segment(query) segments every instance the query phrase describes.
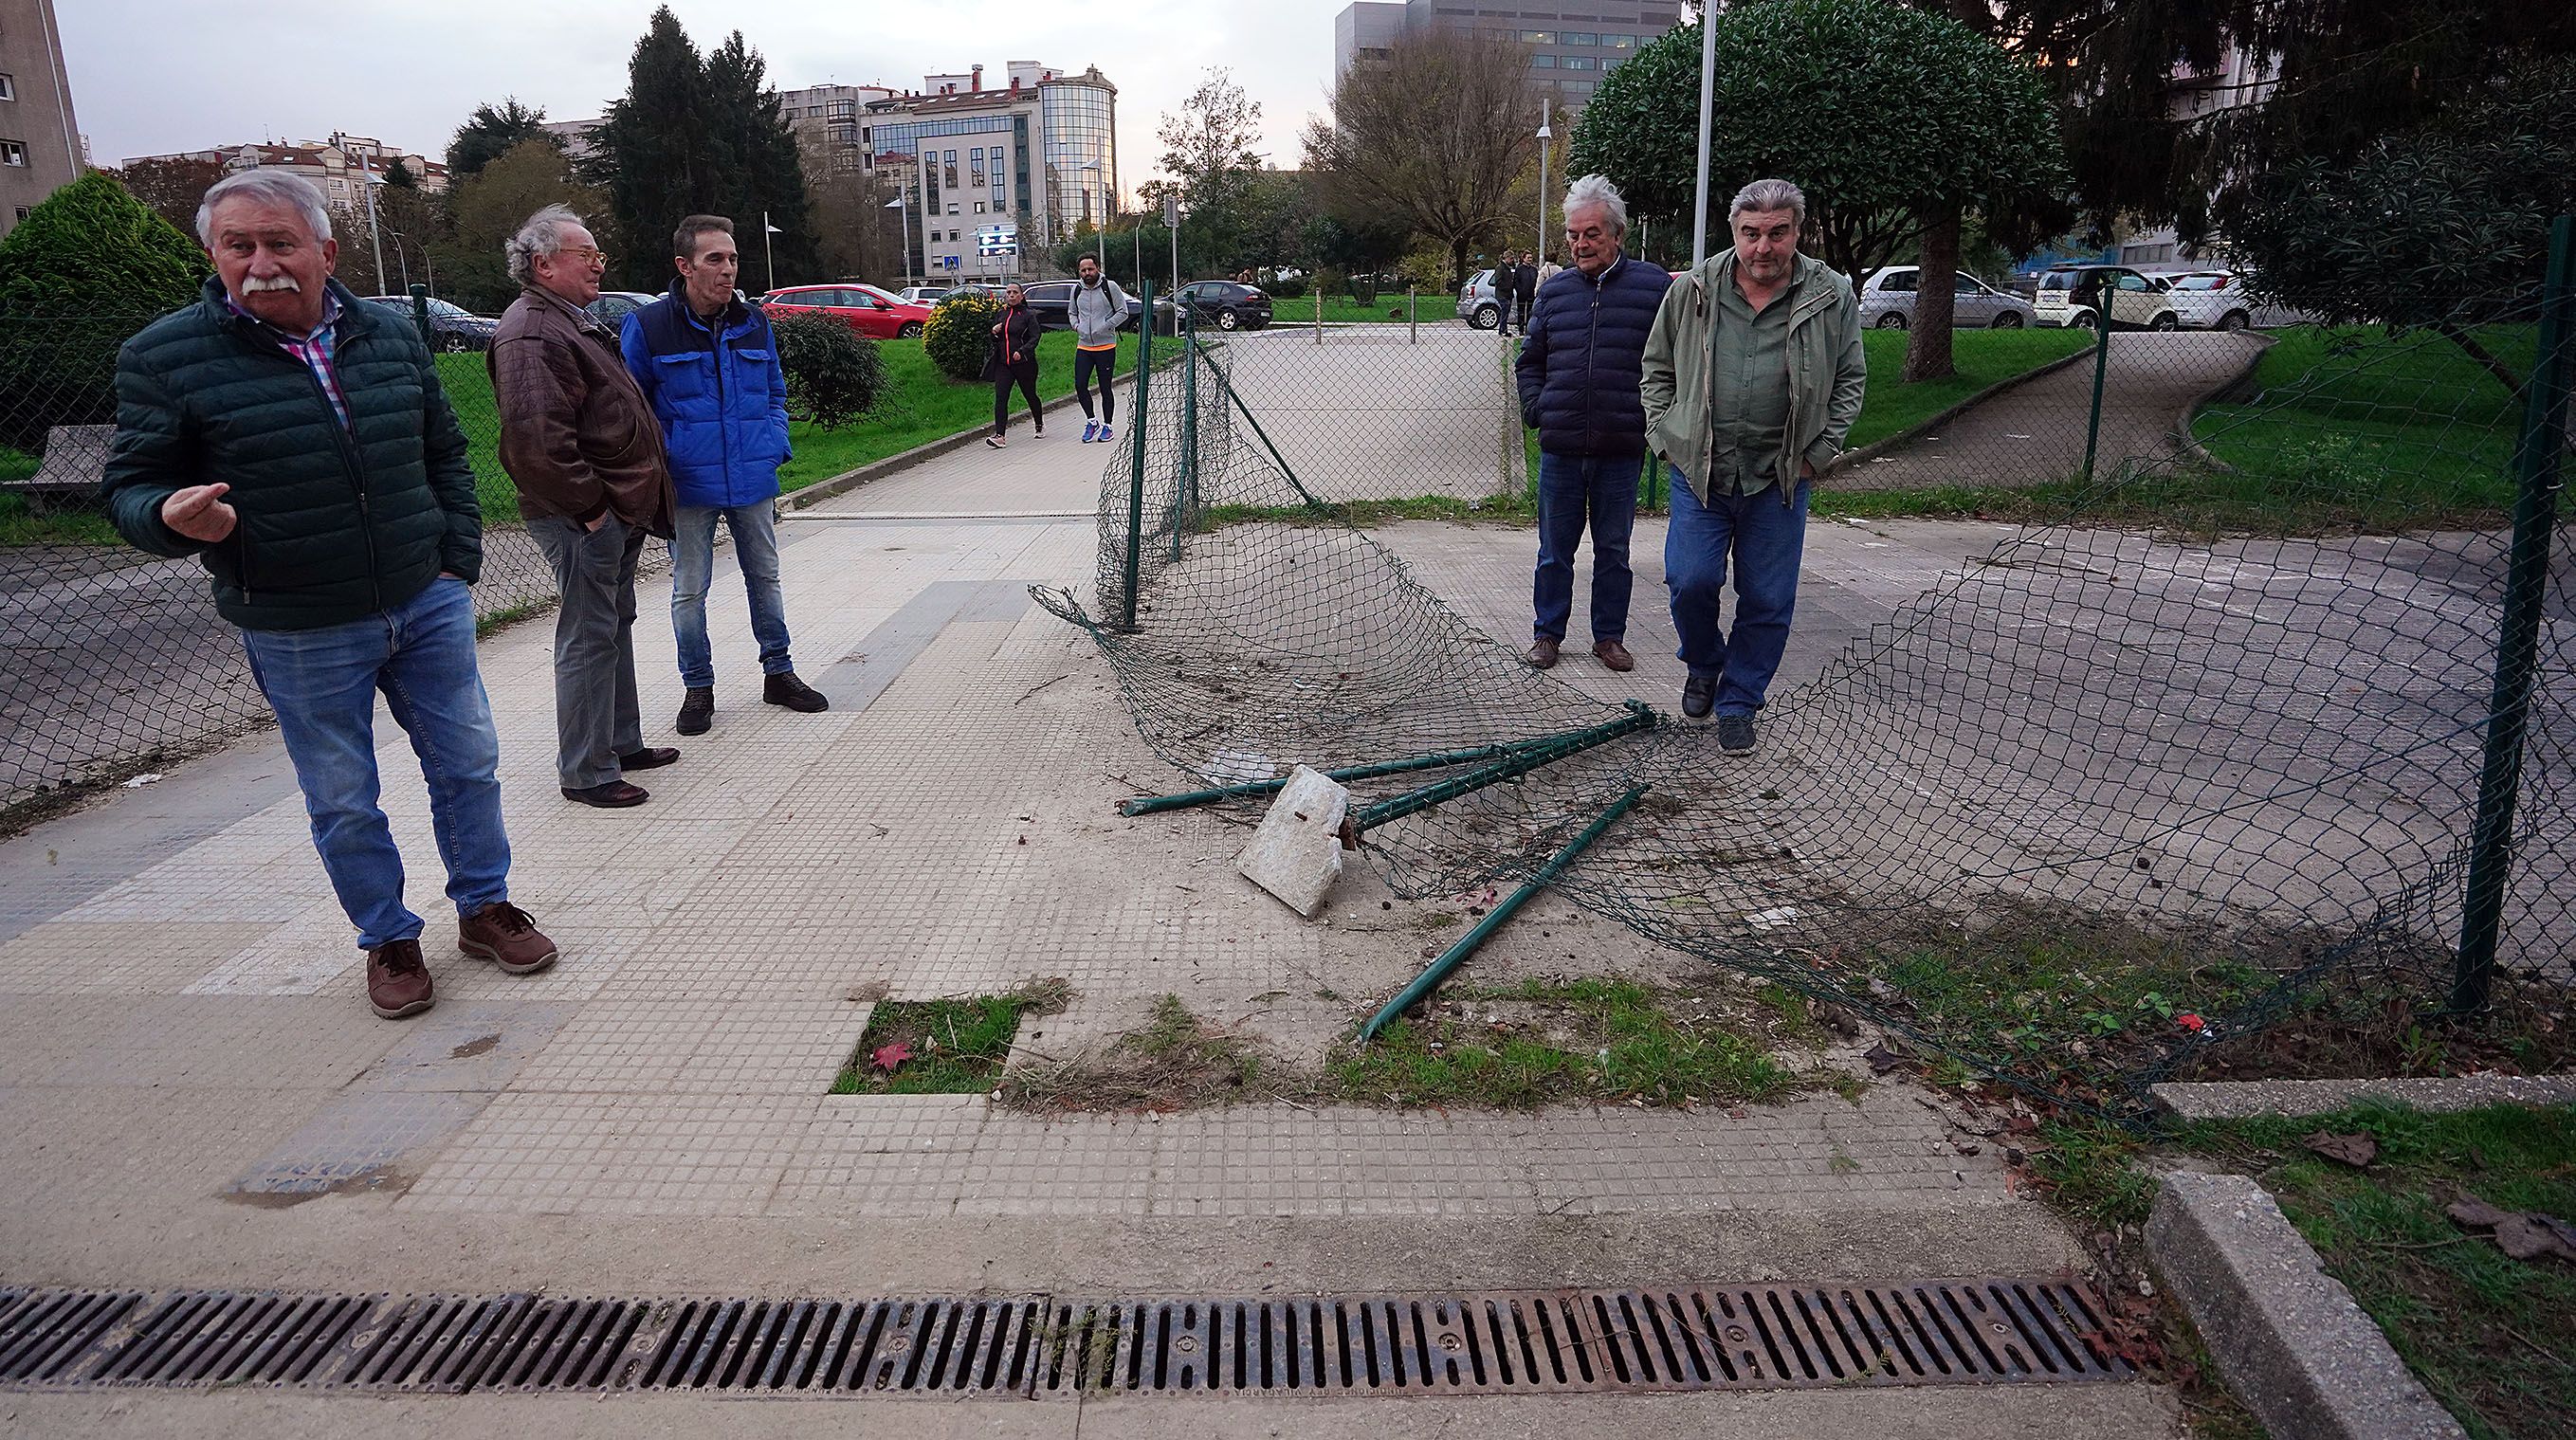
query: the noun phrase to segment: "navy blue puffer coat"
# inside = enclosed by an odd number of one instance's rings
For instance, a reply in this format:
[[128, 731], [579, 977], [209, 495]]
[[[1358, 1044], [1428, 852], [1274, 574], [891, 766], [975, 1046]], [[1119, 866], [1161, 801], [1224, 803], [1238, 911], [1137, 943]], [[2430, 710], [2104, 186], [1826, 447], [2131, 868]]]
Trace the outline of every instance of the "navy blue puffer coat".
[[1596, 280], [1569, 265], [1540, 288], [1514, 372], [1524, 423], [1538, 430], [1542, 450], [1566, 456], [1630, 456], [1644, 453], [1645, 418], [1640, 391], [1642, 351], [1671, 276], [1665, 270], [1623, 255]]

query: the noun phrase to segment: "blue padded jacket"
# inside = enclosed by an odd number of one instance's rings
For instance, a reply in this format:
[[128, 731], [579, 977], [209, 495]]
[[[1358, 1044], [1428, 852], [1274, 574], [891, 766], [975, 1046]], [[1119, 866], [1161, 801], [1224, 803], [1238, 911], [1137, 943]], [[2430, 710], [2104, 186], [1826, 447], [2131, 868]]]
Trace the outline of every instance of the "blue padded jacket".
[[1541, 286], [1514, 371], [1524, 423], [1538, 430], [1542, 450], [1570, 456], [1630, 456], [1645, 453], [1645, 418], [1640, 390], [1643, 349], [1671, 276], [1659, 267], [1622, 255], [1596, 280], [1569, 265]]
[[621, 348], [626, 366], [651, 404], [664, 435], [679, 507], [738, 506], [774, 499], [782, 491], [776, 470], [791, 457], [784, 379], [772, 328], [765, 314], [738, 301], [730, 304], [713, 329], [693, 315], [675, 282], [672, 292], [630, 314], [623, 323]]

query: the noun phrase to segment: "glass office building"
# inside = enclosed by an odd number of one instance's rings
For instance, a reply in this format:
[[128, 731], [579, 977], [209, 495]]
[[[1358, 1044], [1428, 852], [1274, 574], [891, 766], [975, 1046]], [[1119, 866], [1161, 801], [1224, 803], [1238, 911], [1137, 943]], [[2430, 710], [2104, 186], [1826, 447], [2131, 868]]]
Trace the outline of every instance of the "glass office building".
[[1086, 219], [1099, 226], [1116, 211], [1115, 87], [1095, 68], [1070, 76], [1034, 62], [1013, 62], [1006, 87], [983, 88], [981, 67], [963, 76], [931, 76], [924, 93], [886, 98], [860, 107], [857, 142], [865, 171], [901, 174], [917, 260], [931, 279], [1000, 278], [1032, 269], [1026, 254], [997, 253], [991, 237], [996, 226], [1014, 228], [1023, 251], [1054, 244]]

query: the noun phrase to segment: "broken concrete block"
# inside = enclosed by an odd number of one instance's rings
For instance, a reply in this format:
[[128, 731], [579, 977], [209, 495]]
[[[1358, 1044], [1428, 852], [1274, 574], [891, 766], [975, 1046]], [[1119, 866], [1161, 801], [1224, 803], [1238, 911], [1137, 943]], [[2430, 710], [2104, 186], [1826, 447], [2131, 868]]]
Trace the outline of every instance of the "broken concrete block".
[[1303, 916], [1312, 916], [1342, 870], [1340, 835], [1350, 802], [1349, 790], [1321, 773], [1301, 764], [1295, 768], [1239, 859], [1240, 872]]

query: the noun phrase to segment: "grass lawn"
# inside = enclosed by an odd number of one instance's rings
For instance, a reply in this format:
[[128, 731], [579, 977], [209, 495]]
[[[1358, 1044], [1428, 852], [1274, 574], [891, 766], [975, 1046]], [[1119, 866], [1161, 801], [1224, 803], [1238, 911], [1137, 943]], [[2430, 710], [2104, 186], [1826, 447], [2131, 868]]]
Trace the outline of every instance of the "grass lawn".
[[983, 1093], [996, 1088], [1022, 1016], [1050, 1014], [1064, 1008], [1071, 990], [1062, 980], [1033, 981], [1005, 994], [913, 1002], [877, 1001], [856, 1050], [830, 1089], [833, 1094], [930, 1094]]
[[[1328, 324], [1369, 323], [1407, 323], [1406, 296], [1400, 291], [1381, 292], [1375, 304], [1364, 306], [1344, 294], [1325, 297], [1322, 319]], [[1420, 324], [1449, 324], [1457, 319], [1456, 293], [1424, 291], [1416, 295], [1413, 313]], [[1274, 326], [1312, 325], [1315, 315], [1312, 293], [1293, 299], [1273, 298]]]
[[[783, 488], [791, 492], [937, 439], [990, 424], [992, 387], [983, 381], [955, 382], [937, 370], [919, 341], [881, 341], [878, 346], [888, 369], [890, 394], [869, 417], [837, 429], [822, 429], [799, 419], [790, 422], [794, 457], [781, 471]], [[516, 492], [497, 462], [498, 421], [482, 356], [461, 354], [436, 357], [453, 408], [472, 445], [472, 459], [487, 523], [517, 519]], [[1040, 340], [1040, 397], [1050, 401], [1073, 393], [1074, 336], [1069, 332], [1050, 332]], [[1132, 374], [1137, 338], [1121, 336], [1120, 374]], [[1025, 424], [1015, 392], [1013, 403], [1016, 424]]]

